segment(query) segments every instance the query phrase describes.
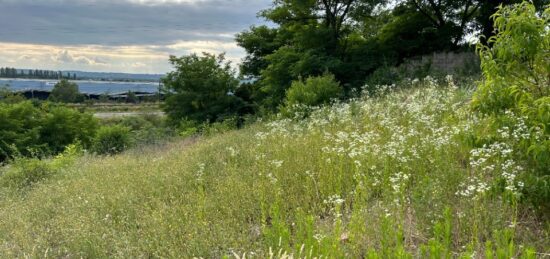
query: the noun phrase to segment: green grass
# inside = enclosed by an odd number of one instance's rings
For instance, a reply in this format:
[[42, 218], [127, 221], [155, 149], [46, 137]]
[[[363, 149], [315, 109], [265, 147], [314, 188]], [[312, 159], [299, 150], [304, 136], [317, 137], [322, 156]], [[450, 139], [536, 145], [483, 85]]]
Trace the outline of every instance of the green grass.
[[[482, 130], [483, 120], [472, 115], [468, 108], [471, 91], [428, 81], [409, 83], [410, 89], [395, 91], [378, 98], [362, 98], [313, 111], [306, 120], [281, 119], [255, 124], [243, 129], [162, 146], [136, 149], [113, 157], [78, 156], [64, 163], [63, 156], [52, 160], [52, 172], [23, 187], [0, 186], [0, 257], [185, 257], [220, 258], [224, 257], [327, 258], [434, 258], [477, 257], [500, 258], [518, 257], [529, 258], [541, 257], [550, 250], [549, 225], [527, 204], [520, 202], [521, 172], [509, 172], [500, 165], [504, 162], [522, 164], [506, 152], [472, 145], [469, 139]], [[497, 189], [505, 172], [515, 174], [504, 192]], [[24, 172], [13, 166], [4, 168], [0, 183], [6, 176]]]

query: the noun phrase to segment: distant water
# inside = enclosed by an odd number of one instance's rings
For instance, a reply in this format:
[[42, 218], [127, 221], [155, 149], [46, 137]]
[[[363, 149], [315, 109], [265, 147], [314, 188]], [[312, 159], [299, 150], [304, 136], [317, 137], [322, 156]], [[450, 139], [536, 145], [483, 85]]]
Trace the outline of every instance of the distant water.
[[[136, 82], [115, 82], [93, 81], [80, 81], [72, 81], [78, 84], [80, 92], [87, 94], [114, 94], [125, 93], [129, 91], [135, 92], [158, 93], [158, 83]], [[54, 88], [52, 87], [59, 81], [55, 80], [43, 80], [21, 79], [8, 79], [0, 78], [0, 87], [8, 85], [10, 90], [17, 91], [35, 90], [50, 91]]]

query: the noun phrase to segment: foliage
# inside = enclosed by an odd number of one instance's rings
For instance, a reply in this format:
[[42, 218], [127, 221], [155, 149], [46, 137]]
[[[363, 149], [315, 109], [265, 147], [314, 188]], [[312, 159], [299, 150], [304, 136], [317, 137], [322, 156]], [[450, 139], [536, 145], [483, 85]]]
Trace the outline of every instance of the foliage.
[[99, 129], [95, 137], [93, 146], [92, 150], [98, 154], [105, 155], [111, 155], [119, 153], [127, 149], [130, 145], [130, 129], [126, 127], [118, 125], [113, 126], [104, 126]]
[[64, 149], [68, 145], [80, 141], [85, 147], [89, 147], [91, 140], [97, 127], [97, 121], [89, 114], [79, 112], [75, 110], [48, 103], [40, 104], [36, 107], [31, 101], [26, 101], [13, 104], [8, 104], [0, 103], [0, 162], [19, 156], [25, 156], [38, 157], [50, 154], [56, 154]]
[[286, 94], [286, 103], [287, 107], [291, 107], [297, 105], [316, 106], [324, 104], [328, 104], [331, 100], [337, 99], [342, 96], [343, 90], [339, 83], [335, 79], [333, 75], [329, 74], [317, 77], [310, 77], [305, 80], [294, 81]]
[[126, 101], [128, 103], [138, 103], [139, 101], [139, 99], [134, 92], [130, 91], [127, 92]]
[[[479, 45], [478, 50], [482, 63], [484, 79], [480, 84], [472, 101], [472, 106], [475, 110], [493, 119], [490, 128], [498, 128], [502, 131], [497, 135], [508, 134], [508, 129], [513, 129], [518, 120], [523, 124], [525, 133], [519, 136], [515, 136], [516, 140], [510, 143], [517, 156], [528, 160], [533, 166], [534, 179], [529, 182], [536, 183], [541, 188], [532, 188], [527, 198], [537, 200], [539, 205], [550, 204], [550, 196], [547, 190], [550, 178], [550, 32], [547, 27], [550, 22], [550, 8], [546, 9], [542, 15], [537, 14], [534, 5], [528, 2], [512, 6], [500, 8], [494, 16], [494, 24], [497, 34], [488, 40], [488, 45]], [[486, 136], [480, 134], [479, 139], [491, 142]]]
[[50, 95], [49, 99], [56, 102], [71, 103], [73, 103], [80, 99], [79, 98], [80, 94], [78, 86], [76, 83], [68, 81], [67, 79], [63, 79], [57, 83], [54, 87], [50, 94]]
[[82, 113], [74, 109], [67, 108], [65, 107], [45, 104], [42, 108], [45, 113], [43, 114], [40, 132], [40, 140], [48, 144], [48, 150], [54, 154], [63, 151], [67, 145], [72, 144], [76, 141], [80, 142], [85, 147], [90, 147], [97, 128], [98, 128], [98, 123], [91, 113]]
[[163, 80], [165, 88], [166, 100], [163, 108], [171, 120], [177, 124], [180, 120], [185, 119], [192, 120], [200, 123], [205, 122], [214, 122], [238, 114], [241, 108], [244, 105], [242, 100], [234, 95], [239, 83], [235, 76], [229, 62], [225, 62], [224, 54], [217, 56], [212, 54], [204, 53], [202, 57], [194, 54], [178, 58], [173, 56], [169, 60], [175, 68], [175, 71], [169, 73]]
[[13, 91], [8, 88], [10, 87], [4, 87], [0, 86], [0, 102], [11, 104], [12, 104], [24, 101], [26, 99], [21, 94], [13, 92]]
[[[495, 134], [486, 127], [491, 119], [472, 115], [469, 104], [472, 93], [467, 86], [427, 79], [406, 82], [383, 95], [361, 96], [350, 101], [317, 108], [304, 120], [297, 121], [284, 118], [264, 121], [241, 129], [203, 137], [198, 141], [191, 139], [109, 157], [85, 156], [32, 187], [24, 194], [0, 188], [0, 257], [34, 256], [39, 257], [163, 257], [246, 258], [424, 258], [501, 257], [530, 258], [545, 252], [549, 246], [547, 221], [537, 217], [529, 203], [522, 202], [522, 193], [531, 186], [523, 177], [533, 167], [509, 151], [509, 143], [524, 132], [520, 121], [510, 122], [509, 134]], [[474, 138], [485, 130], [485, 135], [495, 137], [495, 141], [484, 146]]]
[[7, 172], [3, 174], [0, 180], [1, 185], [8, 187], [15, 188], [20, 188], [27, 187], [47, 177], [53, 173], [52, 167], [45, 163], [40, 160], [35, 158], [18, 159], [12, 166], [13, 168]]
[[[256, 79], [249, 95], [257, 110], [276, 110], [284, 103], [285, 95], [292, 82], [302, 78], [321, 75], [328, 70], [344, 88], [345, 97], [350, 97], [363, 86], [366, 79], [379, 77], [384, 68], [398, 66], [412, 58], [437, 52], [448, 52], [471, 51], [465, 38], [480, 29], [485, 35], [491, 35], [486, 22], [495, 3], [509, 4], [515, 1], [485, 1], [475, 0], [453, 1], [405, 0], [395, 1], [391, 4], [387, 1], [372, 0], [302, 1], [283, 0], [273, 2], [272, 8], [261, 11], [260, 16], [273, 23], [275, 26], [254, 26], [236, 36], [237, 44], [245, 49], [247, 54], [241, 67], [242, 75]], [[545, 0], [536, 1], [540, 7]]]
[[52, 159], [50, 160], [41, 160], [34, 158], [19, 158], [17, 159], [7, 167], [6, 167], [0, 175], [0, 186], [9, 188], [22, 189], [29, 187], [57, 173], [61, 169], [71, 165], [75, 162], [76, 158], [80, 157], [82, 150], [82, 145], [78, 144], [72, 144], [67, 146], [64, 151]]

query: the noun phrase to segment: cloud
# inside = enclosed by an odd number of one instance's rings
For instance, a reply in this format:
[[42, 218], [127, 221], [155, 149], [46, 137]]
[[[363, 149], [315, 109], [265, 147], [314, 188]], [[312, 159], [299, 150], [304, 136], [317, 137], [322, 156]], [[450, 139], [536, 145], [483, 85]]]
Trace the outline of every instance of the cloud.
[[88, 57], [84, 55], [80, 55], [76, 56], [72, 54], [67, 50], [61, 50], [54, 56], [51, 58], [56, 62], [57, 62], [65, 64], [69, 64], [74, 63], [86, 65], [105, 65], [108, 63], [100, 58], [96, 57]]
[[66, 44], [129, 45], [157, 45], [168, 44], [180, 41], [196, 41], [201, 40], [231, 42], [234, 34], [247, 28], [251, 25], [259, 22], [255, 15], [258, 11], [269, 6], [270, 0], [127, 0], [123, 1], [89, 0], [82, 1], [54, 0], [35, 1], [31, 0], [4, 1], [0, 0], [0, 24], [10, 25], [0, 27], [0, 39], [5, 42], [52, 44]]
[[33, 44], [5, 43], [0, 42], [0, 66], [6, 66], [22, 68], [50, 69], [55, 70], [78, 70], [108, 72], [147, 73], [166, 73], [172, 69], [168, 61], [170, 55], [178, 56], [205, 51], [218, 54], [225, 51], [227, 59], [236, 64], [245, 53], [234, 43], [199, 41], [183, 41], [168, 45], [139, 45], [117, 46], [87, 45], [55, 45]]
[[25, 68], [56, 69], [72, 69], [98, 71], [153, 73], [164, 73], [171, 69], [168, 59], [169, 54], [179, 56], [195, 52], [227, 53], [226, 58], [237, 64], [244, 55], [244, 51], [235, 44], [234, 35], [252, 25], [262, 22], [255, 16], [258, 11], [269, 7], [271, 0], [89, 0], [0, 0], [0, 23], [7, 26], [0, 26], [0, 66], [11, 66]]

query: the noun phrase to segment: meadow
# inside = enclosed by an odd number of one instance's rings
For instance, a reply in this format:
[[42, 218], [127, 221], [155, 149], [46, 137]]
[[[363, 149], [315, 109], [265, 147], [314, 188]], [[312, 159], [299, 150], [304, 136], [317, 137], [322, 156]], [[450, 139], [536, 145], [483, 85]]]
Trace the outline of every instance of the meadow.
[[[116, 156], [95, 156], [74, 145], [53, 159], [15, 162], [2, 168], [0, 180], [0, 257], [126, 258], [131, 257], [240, 258], [542, 258], [550, 256], [550, 225], [545, 211], [531, 202], [525, 194], [525, 177], [529, 168], [513, 146], [521, 140], [534, 138], [537, 133], [526, 129], [523, 117], [508, 112], [509, 126], [495, 129], [488, 127], [490, 118], [472, 112], [470, 103], [474, 89], [472, 82], [455, 83], [451, 76], [438, 81], [430, 77], [402, 82], [398, 85], [380, 87], [376, 93], [357, 93], [354, 99], [316, 108], [294, 106], [293, 117], [280, 116], [251, 124], [239, 130], [219, 131], [215, 134], [191, 137], [171, 143], [137, 147]], [[491, 135], [491, 143], [481, 143], [476, 136]]]

